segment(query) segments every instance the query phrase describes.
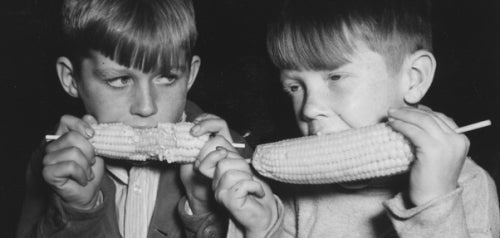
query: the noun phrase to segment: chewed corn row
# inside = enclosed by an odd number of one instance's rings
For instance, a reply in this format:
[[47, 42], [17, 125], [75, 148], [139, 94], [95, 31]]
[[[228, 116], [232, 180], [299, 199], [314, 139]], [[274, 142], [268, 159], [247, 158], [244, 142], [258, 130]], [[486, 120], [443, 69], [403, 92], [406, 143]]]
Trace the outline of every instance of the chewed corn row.
[[400, 134], [394, 131], [384, 123], [361, 128], [348, 130], [326, 135], [301, 137], [257, 146], [252, 161], [252, 165], [261, 175], [278, 181], [296, 184], [323, 184], [347, 182], [399, 174], [407, 171], [414, 157], [410, 143]]
[[124, 159], [138, 161], [153, 160], [166, 161], [169, 163], [188, 163], [194, 161], [200, 150], [208, 139], [208, 135], [198, 137], [194, 137], [190, 134], [190, 130], [194, 123], [182, 122], [180, 123], [163, 123], [154, 128], [139, 129], [120, 123], [99, 124], [94, 126], [95, 134], [90, 140], [95, 149], [97, 155], [113, 159]]

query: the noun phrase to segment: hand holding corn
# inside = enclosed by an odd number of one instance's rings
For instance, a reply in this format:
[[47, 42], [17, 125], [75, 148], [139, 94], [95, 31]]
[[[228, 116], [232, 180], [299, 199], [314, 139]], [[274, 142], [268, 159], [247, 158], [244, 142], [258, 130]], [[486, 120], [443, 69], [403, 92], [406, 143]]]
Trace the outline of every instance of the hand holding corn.
[[83, 210], [92, 209], [98, 201], [101, 182], [105, 172], [105, 168], [104, 161], [99, 157], [95, 156], [94, 149], [88, 140], [91, 136], [90, 129], [90, 125], [96, 123], [95, 119], [89, 115], [85, 116], [81, 119], [68, 115], [61, 117], [58, 127], [57, 133], [63, 136], [57, 140], [47, 144], [45, 149], [46, 153], [43, 159], [43, 163], [42, 174], [45, 181], [51, 189], [63, 202], [72, 207]]
[[[326, 135], [301, 137], [257, 146], [256, 150], [253, 156], [252, 163], [257, 172], [264, 176], [281, 182], [297, 184], [323, 184], [347, 182], [394, 175], [406, 172], [415, 158], [410, 142], [401, 134], [395, 131], [385, 123], [355, 129], [348, 130]], [[477, 125], [480, 127], [490, 125], [489, 121], [484, 121]], [[468, 129], [477, 129], [474, 127], [463, 128]], [[459, 128], [458, 132], [464, 132]]]

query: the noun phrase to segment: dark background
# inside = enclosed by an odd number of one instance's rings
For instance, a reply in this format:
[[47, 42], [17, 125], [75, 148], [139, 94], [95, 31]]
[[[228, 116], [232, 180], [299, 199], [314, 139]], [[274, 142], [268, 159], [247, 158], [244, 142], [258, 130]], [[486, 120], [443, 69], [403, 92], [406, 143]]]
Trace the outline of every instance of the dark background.
[[[57, 19], [60, 0], [17, 0], [0, 3], [0, 100], [2, 112], [1, 117], [0, 149], [2, 161], [0, 179], [0, 237], [13, 237], [24, 191], [24, 170], [30, 154], [37, 146], [46, 132], [52, 128], [63, 113], [80, 114], [82, 109], [77, 101], [64, 94], [57, 82], [54, 64], [60, 42]], [[291, 109], [278, 83], [277, 74], [266, 55], [264, 39], [267, 19], [280, 1], [248, 0], [197, 0], [195, 4], [200, 35], [198, 48], [202, 61], [201, 71], [189, 97], [206, 111], [220, 115], [227, 120], [230, 126], [242, 134], [250, 132], [248, 141], [253, 145], [297, 135], [292, 119]], [[500, 1], [462, 1], [443, 0], [434, 2], [434, 37], [435, 53], [438, 63], [434, 85], [424, 100], [425, 104], [454, 118], [458, 125], [464, 125], [486, 119], [492, 119], [493, 126], [480, 130], [467, 133], [472, 143], [470, 153], [475, 161], [489, 172], [499, 183], [500, 179], [500, 105], [499, 100], [500, 84]]]

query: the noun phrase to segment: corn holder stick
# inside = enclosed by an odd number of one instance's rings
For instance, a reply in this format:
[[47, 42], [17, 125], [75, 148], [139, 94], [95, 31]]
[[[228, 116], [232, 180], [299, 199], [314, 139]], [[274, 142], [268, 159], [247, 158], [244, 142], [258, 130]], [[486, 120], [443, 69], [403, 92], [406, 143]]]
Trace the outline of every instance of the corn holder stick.
[[[400, 174], [408, 171], [411, 163], [414, 159], [411, 145], [401, 134], [396, 132], [385, 123], [330, 134], [318, 136], [309, 136], [275, 142], [257, 146], [251, 162], [256, 171], [266, 177], [282, 182], [296, 184], [323, 184], [347, 182]], [[492, 123], [488, 120], [457, 129], [457, 134], [489, 125]]]

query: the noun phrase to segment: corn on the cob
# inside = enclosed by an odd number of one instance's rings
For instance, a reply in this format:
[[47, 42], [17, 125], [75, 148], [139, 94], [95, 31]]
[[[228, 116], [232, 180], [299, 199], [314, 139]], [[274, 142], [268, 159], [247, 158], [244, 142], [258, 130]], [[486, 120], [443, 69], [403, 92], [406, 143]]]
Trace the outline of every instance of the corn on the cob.
[[266, 177], [283, 182], [297, 184], [324, 184], [354, 181], [398, 174], [407, 171], [414, 158], [410, 144], [402, 135], [394, 131], [384, 123], [356, 129], [348, 130], [326, 135], [301, 137], [257, 146], [256, 151], [253, 156], [252, 165], [259, 173]]
[[150, 159], [165, 161], [171, 163], [175, 162], [186, 163], [193, 162], [198, 154], [200, 150], [208, 139], [208, 135], [197, 137], [193, 137], [189, 132], [193, 124], [187, 122], [175, 123], [161, 123], [155, 128], [140, 129], [131, 127], [121, 123], [98, 124], [93, 127], [95, 132], [94, 136], [90, 140], [95, 149], [97, 155], [113, 159], [124, 159], [140, 161], [144, 161]]

